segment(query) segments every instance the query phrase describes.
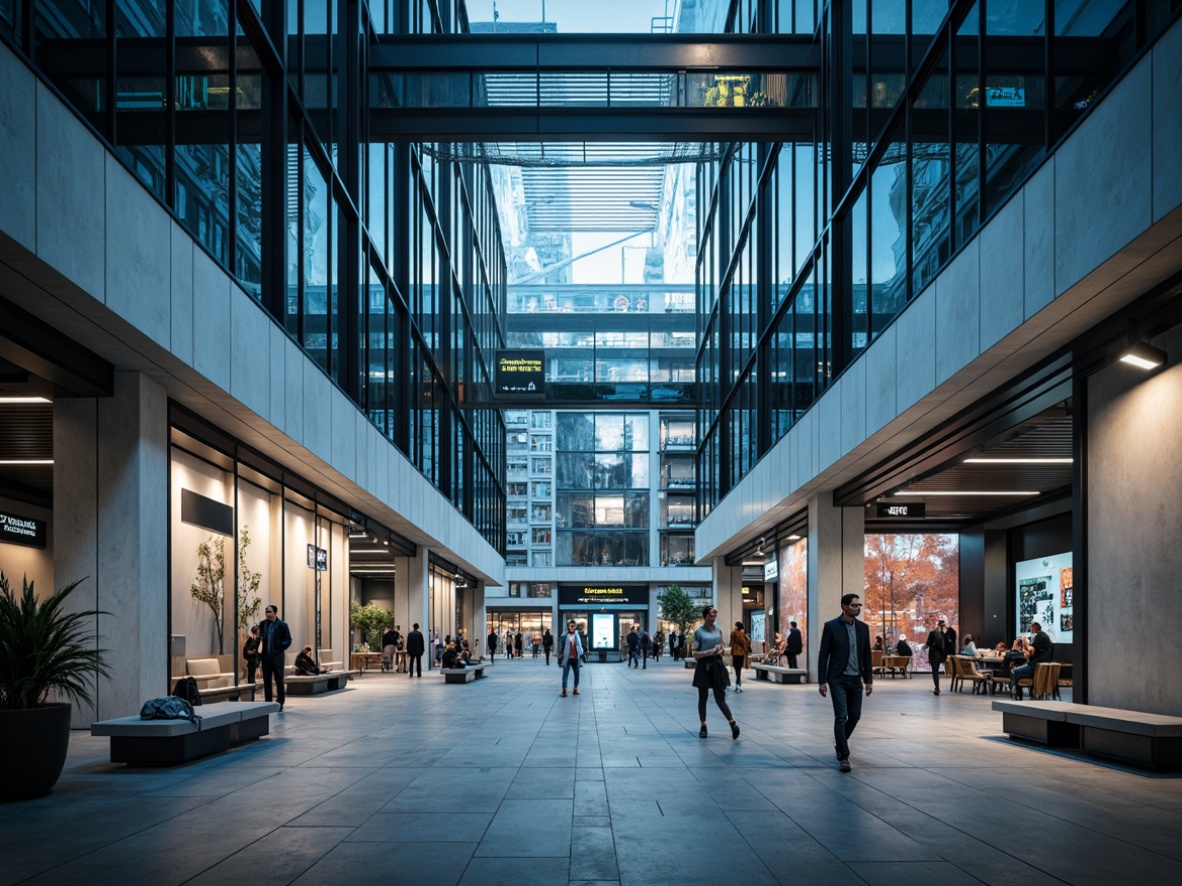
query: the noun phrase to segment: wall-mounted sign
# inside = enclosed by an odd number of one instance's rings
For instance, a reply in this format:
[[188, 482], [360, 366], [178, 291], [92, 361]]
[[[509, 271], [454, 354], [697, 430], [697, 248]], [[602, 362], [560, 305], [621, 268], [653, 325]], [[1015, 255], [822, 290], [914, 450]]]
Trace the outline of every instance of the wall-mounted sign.
[[0, 542], [45, 548], [47, 543], [47, 525], [46, 521], [30, 518], [8, 513], [0, 512]]
[[922, 502], [891, 503], [879, 502], [876, 506], [876, 517], [881, 518], [923, 518], [926, 514], [926, 504]]
[[560, 585], [558, 590], [559, 604], [561, 608], [615, 604], [625, 604], [648, 608], [648, 585], [604, 585], [600, 586], [582, 585]]
[[496, 352], [496, 390], [498, 394], [531, 399], [535, 398], [540, 399], [545, 396], [545, 352], [541, 350], [502, 350]]
[[308, 543], [307, 548], [307, 564], [308, 568], [314, 568], [320, 571], [327, 571], [328, 551]]
[[763, 574], [765, 582], [770, 582], [778, 579], [778, 560], [777, 555], [773, 554], [768, 556], [763, 565]]

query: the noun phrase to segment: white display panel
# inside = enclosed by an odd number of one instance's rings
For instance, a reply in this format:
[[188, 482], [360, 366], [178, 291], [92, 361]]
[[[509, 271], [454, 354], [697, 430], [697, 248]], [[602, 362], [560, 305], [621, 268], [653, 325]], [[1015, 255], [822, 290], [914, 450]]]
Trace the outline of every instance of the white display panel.
[[617, 649], [616, 634], [616, 616], [611, 613], [592, 613], [591, 618], [591, 649]]
[[1016, 636], [1029, 635], [1032, 622], [1039, 622], [1044, 631], [1054, 643], [1073, 643], [1073, 580], [1072, 551], [1047, 557], [1015, 563], [1016, 623]]

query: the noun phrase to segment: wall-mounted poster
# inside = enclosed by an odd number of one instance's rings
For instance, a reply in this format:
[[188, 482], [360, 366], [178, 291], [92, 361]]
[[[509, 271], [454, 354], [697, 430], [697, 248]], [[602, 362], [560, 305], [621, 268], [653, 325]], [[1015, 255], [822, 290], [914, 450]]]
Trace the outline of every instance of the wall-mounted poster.
[[1017, 605], [1016, 609], [1017, 617], [1016, 631], [1019, 636], [1029, 634], [1032, 622], [1038, 622], [1051, 640], [1056, 643], [1073, 643], [1073, 576], [1072, 553], [1066, 552], [1048, 557], [1019, 562], [1015, 566]]

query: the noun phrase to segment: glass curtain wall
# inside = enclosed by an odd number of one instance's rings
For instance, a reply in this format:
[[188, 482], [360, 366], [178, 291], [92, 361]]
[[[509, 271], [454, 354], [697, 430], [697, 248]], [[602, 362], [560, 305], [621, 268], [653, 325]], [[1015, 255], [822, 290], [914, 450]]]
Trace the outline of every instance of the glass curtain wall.
[[814, 34], [821, 61], [814, 102], [799, 106], [817, 108], [813, 140], [729, 147], [722, 161], [700, 172], [697, 280], [699, 324], [697, 372], [702, 394], [698, 416], [699, 519], [705, 515], [793, 425], [842, 370], [877, 338], [1034, 172], [1059, 140], [1078, 123], [1118, 76], [1178, 13], [1175, 2], [956, 0], [861, 0], [840, 4], [783, 3], [762, 15], [755, 4], [734, 4], [730, 27]]
[[557, 413], [556, 524], [555, 566], [649, 566], [650, 484], [649, 415], [645, 413]]
[[73, 0], [0, 0], [0, 38], [14, 42], [205, 251], [296, 341], [324, 372], [499, 549], [503, 544], [503, 431], [496, 411], [479, 408], [491, 394], [491, 352], [503, 344], [505, 265], [488, 169], [480, 164], [435, 162], [412, 146], [370, 142], [367, 51], [387, 33], [427, 33], [461, 29], [462, 3], [342, 3], [332, 0], [248, 3], [129, 0], [95, 3]]

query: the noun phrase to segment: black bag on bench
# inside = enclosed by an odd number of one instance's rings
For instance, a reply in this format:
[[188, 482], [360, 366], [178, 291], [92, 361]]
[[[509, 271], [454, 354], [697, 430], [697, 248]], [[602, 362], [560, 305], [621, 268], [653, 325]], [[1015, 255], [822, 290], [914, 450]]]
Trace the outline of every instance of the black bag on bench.
[[177, 719], [185, 719], [200, 726], [201, 717], [195, 713], [191, 704], [184, 699], [174, 696], [152, 699], [144, 703], [140, 715], [140, 720]]
[[178, 678], [173, 690], [172, 696], [185, 700], [193, 707], [200, 706], [202, 701], [196, 681], [192, 676]]

